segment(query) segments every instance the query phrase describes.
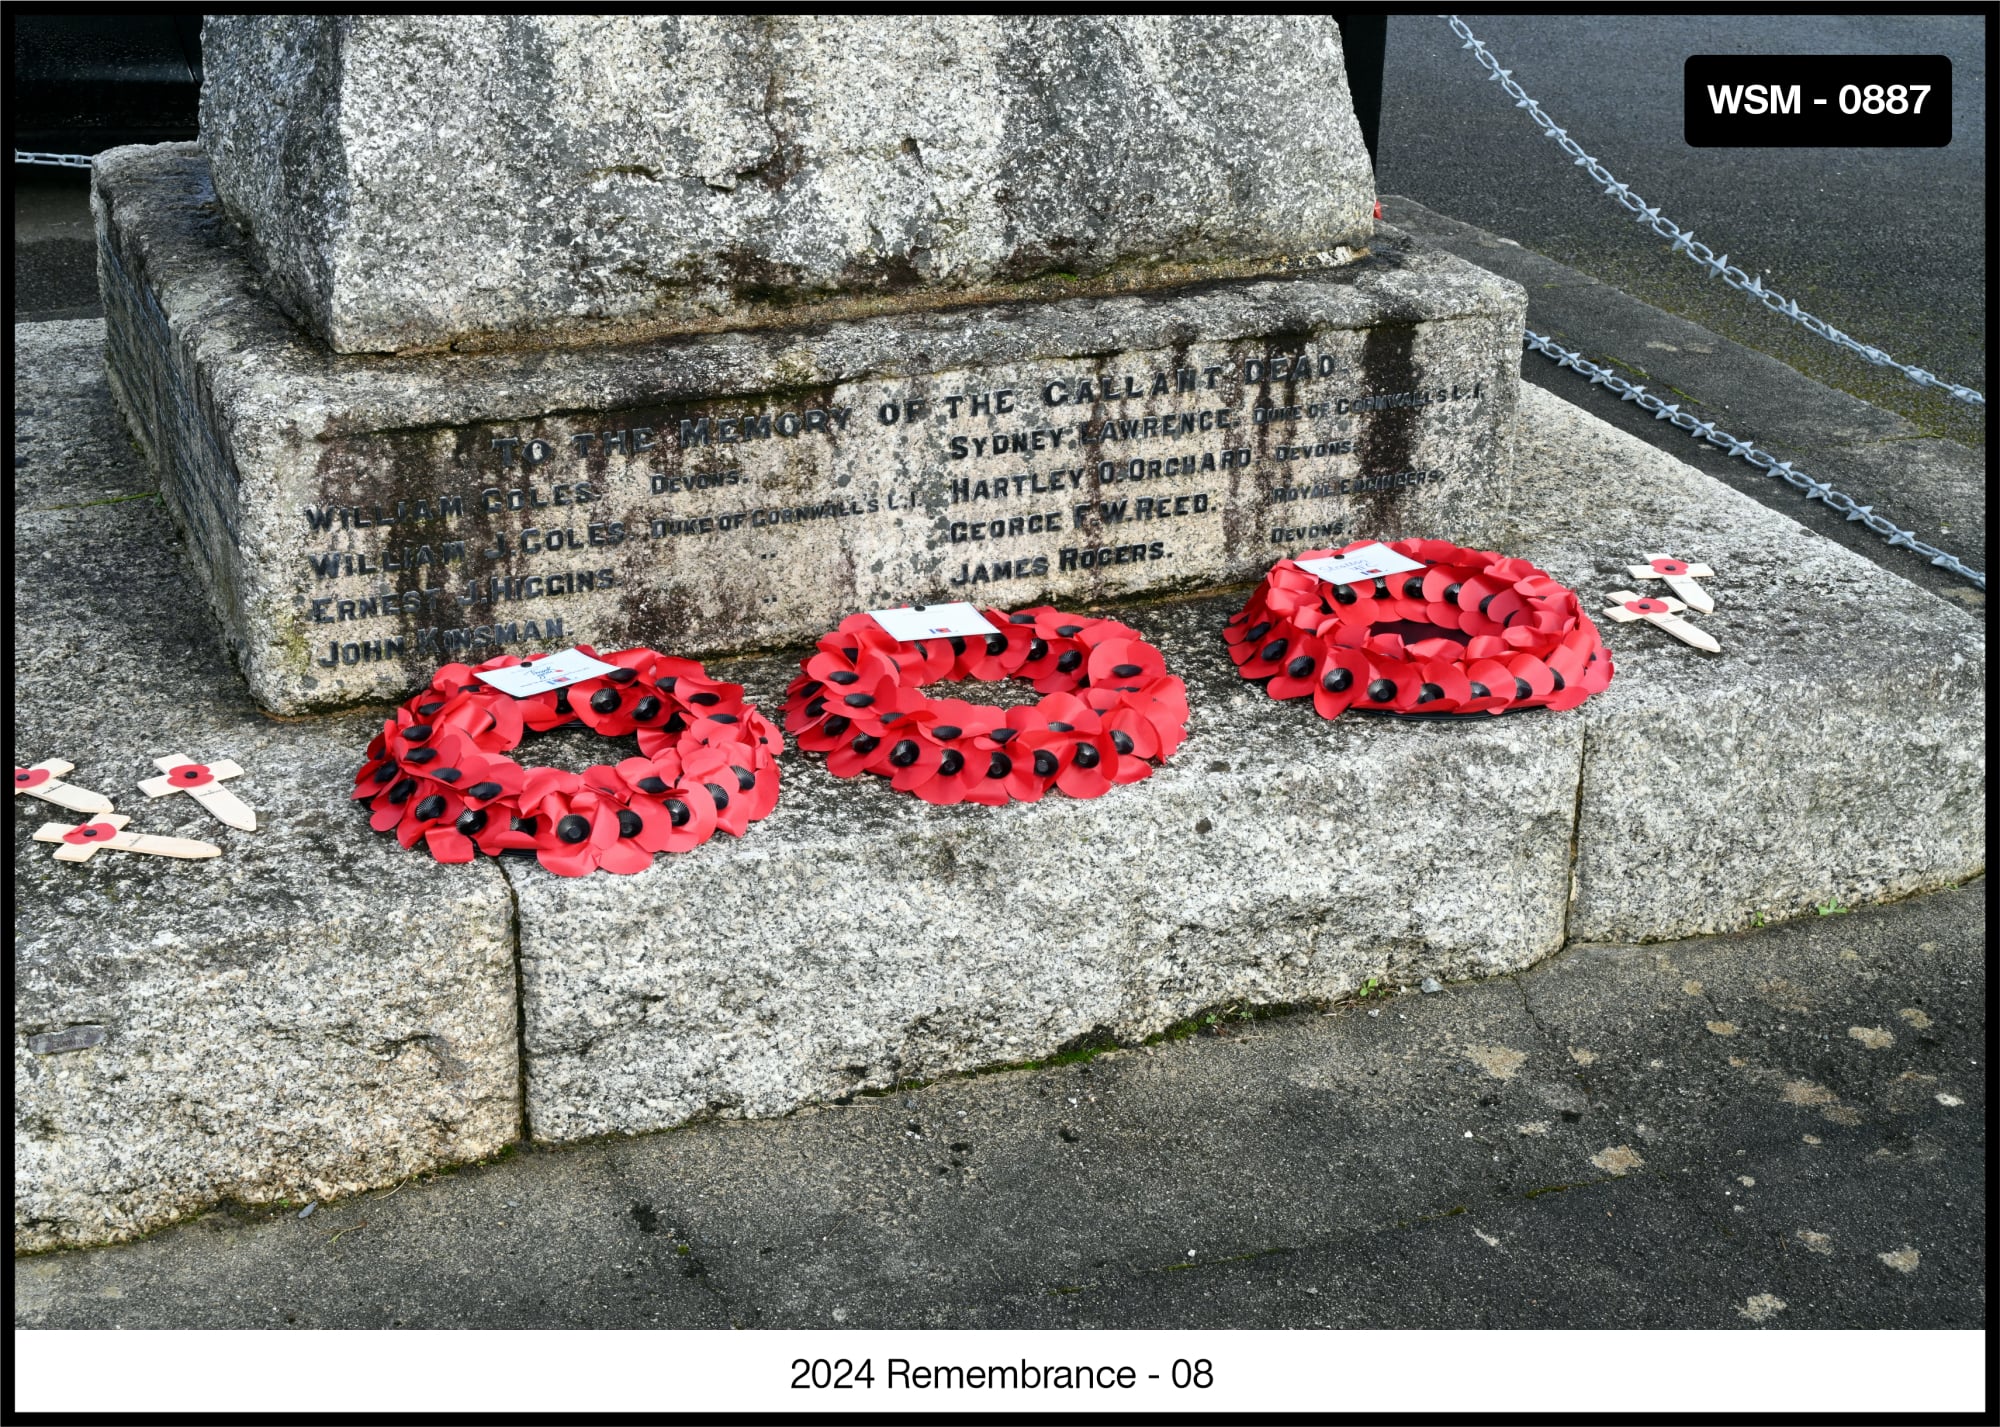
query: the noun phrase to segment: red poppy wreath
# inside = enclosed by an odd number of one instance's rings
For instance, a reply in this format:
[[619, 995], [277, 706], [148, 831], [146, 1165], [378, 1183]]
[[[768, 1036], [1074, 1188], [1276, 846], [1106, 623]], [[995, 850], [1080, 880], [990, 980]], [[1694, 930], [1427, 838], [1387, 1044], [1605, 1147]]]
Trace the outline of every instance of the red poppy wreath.
[[[1114, 785], [1140, 781], [1182, 744], [1188, 712], [1184, 684], [1166, 671], [1163, 656], [1134, 630], [1118, 621], [1067, 614], [1045, 606], [1015, 612], [983, 611], [998, 633], [903, 642], [890, 635], [867, 613], [851, 615], [820, 641], [789, 688], [784, 725], [804, 750], [826, 754], [828, 770], [840, 778], [872, 773], [890, 778], [893, 787], [936, 805], [1040, 800], [1052, 787], [1074, 798], [1098, 797]], [[1026, 678], [1043, 697], [1036, 703], [1003, 708], [923, 695], [922, 686], [939, 680], [992, 680]]]
[[[370, 743], [351, 796], [368, 804], [374, 830], [394, 833], [405, 848], [422, 844], [439, 862], [470, 863], [477, 853], [530, 852], [553, 874], [578, 877], [596, 868], [627, 875], [647, 868], [657, 852], [686, 852], [722, 830], [740, 837], [778, 802], [780, 735], [734, 684], [711, 680], [700, 663], [637, 647], [602, 656], [580, 644], [579, 650], [618, 667], [611, 672], [533, 697], [516, 698], [474, 677], [475, 673], [529, 662], [514, 656], [500, 656], [475, 666], [453, 663], [439, 669], [428, 688], [409, 698]], [[508, 756], [528, 731], [546, 731], [578, 723], [610, 738], [636, 733], [640, 755], [575, 773], [549, 768], [525, 768]]]
[[1432, 540], [1387, 541], [1388, 547], [1425, 568], [1349, 584], [1334, 584], [1299, 566], [1298, 561], [1345, 554], [1369, 541], [1279, 560], [1223, 632], [1232, 658], [1245, 679], [1268, 680], [1267, 691], [1281, 701], [1310, 695], [1320, 716], [1332, 719], [1348, 708], [1401, 714], [1499, 714], [1528, 707], [1572, 708], [1610, 684], [1613, 660], [1575, 594], [1529, 562]]

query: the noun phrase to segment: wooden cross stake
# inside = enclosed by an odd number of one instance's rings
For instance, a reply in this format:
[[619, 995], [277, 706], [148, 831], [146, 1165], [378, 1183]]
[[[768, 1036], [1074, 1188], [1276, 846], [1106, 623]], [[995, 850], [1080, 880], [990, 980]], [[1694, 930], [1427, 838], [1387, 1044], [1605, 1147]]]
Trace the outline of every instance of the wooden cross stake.
[[1679, 600], [1666, 597], [1642, 597], [1630, 590], [1612, 591], [1607, 598], [1613, 602], [1603, 612], [1616, 622], [1624, 623], [1642, 619], [1666, 631], [1683, 642], [1709, 652], [1721, 652], [1719, 643], [1704, 631], [1677, 617], [1678, 613], [1687, 607]]
[[1671, 590], [1691, 608], [1704, 613], [1712, 613], [1715, 607], [1713, 598], [1697, 583], [1695, 577], [1714, 577], [1715, 571], [1705, 564], [1682, 561], [1664, 554], [1650, 553], [1646, 556], [1648, 564], [1627, 566], [1633, 579], [1664, 579]]
[[14, 789], [17, 795], [25, 793], [73, 811], [85, 813], [107, 813], [113, 810], [113, 802], [102, 794], [62, 782], [62, 776], [73, 770], [74, 765], [60, 759], [50, 758], [27, 768], [17, 766], [14, 771]]
[[182, 755], [174, 754], [155, 758], [155, 765], [163, 770], [161, 776], [141, 781], [138, 786], [148, 797], [156, 798], [180, 791], [187, 792], [215, 817], [226, 825], [245, 831], [254, 831], [256, 827], [255, 812], [228, 790], [219, 786], [219, 780], [239, 776], [244, 771], [232, 761], [222, 760], [206, 765], [198, 764]]
[[121, 830], [130, 819], [124, 814], [110, 813], [81, 825], [46, 823], [33, 834], [34, 840], [60, 844], [53, 855], [56, 860], [75, 862], [87, 861], [102, 847], [183, 859], [200, 859], [219, 856], [222, 849], [211, 844], [182, 838], [128, 833]]

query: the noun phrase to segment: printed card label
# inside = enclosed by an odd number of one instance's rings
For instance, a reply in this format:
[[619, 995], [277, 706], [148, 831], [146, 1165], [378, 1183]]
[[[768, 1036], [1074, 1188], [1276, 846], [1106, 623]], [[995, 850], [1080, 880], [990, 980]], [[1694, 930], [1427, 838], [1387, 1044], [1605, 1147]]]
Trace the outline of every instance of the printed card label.
[[1410, 559], [1378, 541], [1358, 548], [1339, 556], [1296, 561], [1299, 567], [1331, 583], [1346, 584], [1425, 568], [1421, 562]]
[[566, 687], [587, 679], [605, 674], [618, 666], [599, 660], [575, 648], [530, 663], [504, 668], [478, 672], [475, 676], [515, 698], [526, 698]]
[[870, 611], [870, 615], [895, 639], [906, 642], [943, 637], [997, 634], [997, 629], [970, 603], [957, 602], [926, 606]]

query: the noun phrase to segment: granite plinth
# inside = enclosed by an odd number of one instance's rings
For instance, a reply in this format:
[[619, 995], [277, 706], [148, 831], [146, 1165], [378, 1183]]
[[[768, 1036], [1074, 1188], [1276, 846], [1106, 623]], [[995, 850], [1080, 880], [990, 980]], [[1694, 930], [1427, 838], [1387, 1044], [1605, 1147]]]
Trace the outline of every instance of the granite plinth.
[[[25, 437], [16, 471], [13, 746], [20, 764], [60, 755], [77, 765], [70, 780], [111, 797], [136, 831], [194, 838], [222, 846], [222, 856], [194, 863], [101, 849], [86, 864], [60, 863], [27, 836], [43, 823], [81, 818], [28, 796], [14, 797], [14, 1192], [16, 1252], [125, 1239], [225, 1200], [299, 1202], [344, 1194], [492, 1153], [520, 1136], [520, 1093], [512, 909], [500, 870], [487, 866], [444, 884], [389, 841], [352, 838], [351, 763], [372, 729], [367, 715], [284, 725], [260, 717], [228, 665], [173, 532], [130, 445], [43, 437], [116, 427], [101, 369], [101, 322], [17, 326], [16, 413]], [[228, 829], [184, 795], [151, 802], [134, 787], [167, 752], [238, 761], [246, 771], [228, 785], [258, 813], [257, 832]]]
[[[1713, 565], [1720, 656], [1703, 655], [1649, 626], [1603, 625], [1619, 671], [1609, 691], [1576, 710], [1437, 723], [1348, 716], [1327, 724], [1240, 681], [1218, 636], [1239, 596], [1156, 604], [1126, 611], [1189, 683], [1193, 715], [1186, 747], [1148, 780], [1091, 803], [934, 810], [869, 779], [842, 783], [812, 764], [795, 770], [777, 813], [739, 846], [705, 849], [617, 885], [509, 866], [520, 905], [530, 1132], [550, 1140], [665, 1127], [698, 1113], [746, 1114], [990, 1063], [1038, 1059], [1088, 1036], [1142, 1037], [1206, 1008], [1332, 999], [1364, 983], [1464, 979], [1530, 964], [1568, 941], [1645, 941], [1717, 931], [1948, 885], [1984, 870], [1984, 631], [1970, 616], [1571, 406], [1532, 388], [1523, 393], [1524, 475], [1504, 549], [1539, 562], [1597, 607], [1645, 551], [1664, 549]], [[787, 668], [756, 660], [731, 676], [775, 700]]]
[[795, 321], [802, 307], [849, 314], [875, 303], [992, 297], [1045, 278], [1107, 290], [1156, 286], [1205, 264], [1336, 263], [1371, 234], [1373, 176], [1348, 95], [1338, 29], [1330, 18], [1235, 16], [282, 16], [210, 16], [205, 26], [201, 132], [225, 210], [250, 233], [274, 295], [303, 326], [342, 352], [447, 349]]
[[[416, 1168], [485, 1153], [522, 1132], [515, 1067], [526, 1066], [527, 1132], [549, 1141], [662, 1127], [697, 1115], [771, 1114], [818, 1097], [1051, 1052], [1091, 1033], [1134, 1035], [1206, 1009], [1334, 997], [1373, 976], [1389, 986], [1488, 974], [1618, 930], [1633, 942], [1748, 925], [1962, 882], [1984, 870], [1984, 643], [1979, 621], [1540, 391], [1522, 396], [1533, 459], [1504, 549], [1535, 559], [1590, 598], [1627, 583], [1624, 563], [1661, 545], [1715, 566], [1717, 657], [1698, 654], [1648, 626], [1606, 626], [1618, 677], [1582, 709], [1442, 725], [1348, 716], [1328, 724], [1236, 680], [1216, 632], [1235, 595], [1118, 607], [1159, 641], [1192, 689], [1191, 741], [1151, 779], [1092, 802], [997, 810], [923, 808], [871, 778], [845, 783], [789, 752], [779, 810], [739, 842], [722, 838], [636, 878], [553, 879], [531, 863], [442, 868], [371, 833], [344, 791], [370, 727], [366, 715], [269, 722], [226, 668], [174, 534], [132, 450], [36, 439], [16, 477], [27, 544], [17, 567], [17, 756], [69, 755], [82, 783], [121, 797], [165, 748], [244, 763], [242, 793], [268, 821], [257, 835], [223, 830], [191, 806], [131, 804], [146, 828], [221, 842], [222, 859], [169, 865], [106, 852], [80, 868], [24, 857], [17, 902], [16, 1108], [17, 1248], [109, 1242], [230, 1198], [296, 1199], [390, 1184]], [[85, 358], [104, 328], [79, 322], [17, 329], [20, 404], [86, 424], [115, 417]], [[724, 666], [772, 702], [791, 666], [768, 657]], [[38, 1053], [35, 1037], [102, 1025], [96, 1046]], [[16, 810], [19, 837], [46, 817], [41, 805]], [[517, 1039], [512, 957], [525, 986]]]
[[204, 160], [184, 145], [100, 155], [94, 185], [114, 391], [147, 452], [257, 702], [281, 714], [393, 699], [438, 662], [578, 643], [655, 646], [695, 658], [811, 640], [854, 609], [965, 598], [1011, 605], [1099, 600], [1254, 580], [1277, 554], [1359, 535], [1442, 532], [1480, 544], [1505, 518], [1523, 297], [1517, 286], [1384, 235], [1371, 255], [1330, 273], [1208, 283], [1140, 296], [1049, 301], [538, 353], [336, 358], [299, 334], [258, 290], [246, 251], [216, 210]]
[[1980, 619], [1546, 393], [1524, 393], [1520, 451], [1524, 488], [1508, 542], [1585, 592], [1634, 587], [1625, 566], [1656, 550], [1712, 565], [1717, 575], [1702, 580], [1718, 608], [1692, 618], [1723, 646], [1720, 655], [1703, 654], [1646, 625], [1599, 623], [1619, 658], [1613, 686], [1581, 708], [1587, 730], [1577, 818], [1575, 888], [1567, 935], [1578, 942], [1641, 941], [1737, 930], [1754, 922], [1892, 898], [1969, 879], [1985, 868], [1985, 643]]

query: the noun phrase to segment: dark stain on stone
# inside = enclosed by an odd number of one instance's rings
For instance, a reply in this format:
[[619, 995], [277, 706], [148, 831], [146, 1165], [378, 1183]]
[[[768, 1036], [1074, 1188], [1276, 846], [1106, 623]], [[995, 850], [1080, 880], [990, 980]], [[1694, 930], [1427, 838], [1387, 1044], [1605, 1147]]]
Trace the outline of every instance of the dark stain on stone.
[[[1386, 409], [1361, 415], [1357, 420], [1355, 473], [1359, 476], [1390, 475], [1413, 468], [1421, 435], [1424, 408], [1412, 406]], [[1385, 395], [1416, 390], [1421, 383], [1414, 358], [1415, 324], [1379, 325], [1365, 331], [1358, 358], [1359, 392], [1368, 395]], [[1351, 533], [1383, 535], [1401, 534], [1397, 488], [1357, 493]]]
[[639, 1202], [633, 1204], [629, 1211], [629, 1216], [636, 1224], [642, 1233], [653, 1234], [659, 1232], [659, 1218], [653, 1207], [648, 1203]]

